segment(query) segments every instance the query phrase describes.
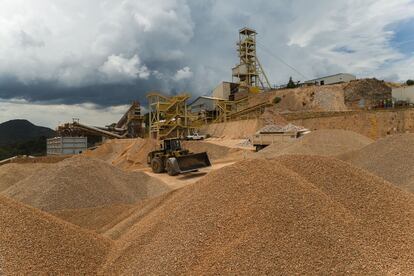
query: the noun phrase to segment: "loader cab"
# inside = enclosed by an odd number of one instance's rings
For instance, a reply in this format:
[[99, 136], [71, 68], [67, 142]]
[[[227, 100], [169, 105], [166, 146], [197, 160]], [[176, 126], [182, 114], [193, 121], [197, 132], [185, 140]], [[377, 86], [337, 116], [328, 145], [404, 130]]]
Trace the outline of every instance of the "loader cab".
[[164, 150], [168, 152], [179, 151], [181, 150], [181, 144], [180, 140], [175, 138], [176, 139], [166, 139], [164, 140], [163, 149]]

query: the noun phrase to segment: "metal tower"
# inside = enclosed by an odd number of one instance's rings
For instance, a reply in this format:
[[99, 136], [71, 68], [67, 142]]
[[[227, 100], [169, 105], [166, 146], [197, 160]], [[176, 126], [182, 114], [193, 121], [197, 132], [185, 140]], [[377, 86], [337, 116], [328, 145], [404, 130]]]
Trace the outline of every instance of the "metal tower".
[[258, 59], [256, 52], [256, 36], [257, 34], [255, 30], [247, 28], [244, 28], [239, 31], [239, 40], [237, 44], [238, 49], [237, 49], [240, 60], [240, 64], [232, 69], [233, 83], [235, 77], [242, 88], [246, 88], [252, 92], [266, 89], [271, 87], [268, 79]]

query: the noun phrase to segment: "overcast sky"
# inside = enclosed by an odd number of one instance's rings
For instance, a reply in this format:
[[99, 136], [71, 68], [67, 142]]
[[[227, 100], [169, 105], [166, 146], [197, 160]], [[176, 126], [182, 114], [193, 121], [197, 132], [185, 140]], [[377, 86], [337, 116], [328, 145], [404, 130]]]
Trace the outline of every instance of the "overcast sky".
[[[302, 81], [316, 77], [341, 72], [353, 73], [360, 77], [374, 77], [395, 81], [404, 81], [414, 76], [414, 0], [275, 0], [271, 1], [153, 0], [0, 0], [0, 122], [16, 118], [28, 119], [37, 124], [51, 127], [75, 117], [87, 124], [104, 125], [116, 121], [126, 109], [130, 102], [137, 99], [144, 103], [146, 92], [155, 90], [170, 94], [187, 91], [195, 95], [207, 95], [222, 80], [231, 80], [231, 68], [238, 62], [235, 45], [240, 27], [248, 26], [257, 30], [259, 43], [258, 52], [259, 58], [272, 84], [284, 84], [291, 75], [296, 80]], [[280, 59], [296, 69], [296, 71], [285, 65]]]

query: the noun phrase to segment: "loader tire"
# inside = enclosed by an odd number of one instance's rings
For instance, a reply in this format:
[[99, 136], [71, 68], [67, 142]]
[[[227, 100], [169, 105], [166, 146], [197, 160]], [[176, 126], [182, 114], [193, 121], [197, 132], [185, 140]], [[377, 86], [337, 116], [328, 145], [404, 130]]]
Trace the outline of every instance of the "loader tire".
[[156, 157], [152, 159], [151, 164], [152, 171], [155, 173], [163, 173], [165, 171], [163, 163], [161, 159], [157, 157]]
[[177, 172], [176, 170], [170, 159], [168, 161], [167, 159], [166, 166], [166, 170], [168, 174], [168, 175], [173, 176], [175, 176], [179, 174], [178, 170]]

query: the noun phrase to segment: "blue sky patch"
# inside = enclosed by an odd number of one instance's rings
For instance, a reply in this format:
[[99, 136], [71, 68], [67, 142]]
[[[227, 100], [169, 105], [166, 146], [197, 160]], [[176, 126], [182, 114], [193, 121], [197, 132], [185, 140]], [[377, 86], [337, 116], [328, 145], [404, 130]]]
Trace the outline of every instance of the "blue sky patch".
[[401, 52], [406, 55], [410, 55], [414, 54], [414, 18], [411, 18], [413, 19], [403, 21], [393, 26], [392, 25], [392, 29], [395, 33], [390, 43], [392, 47], [397, 49]]

